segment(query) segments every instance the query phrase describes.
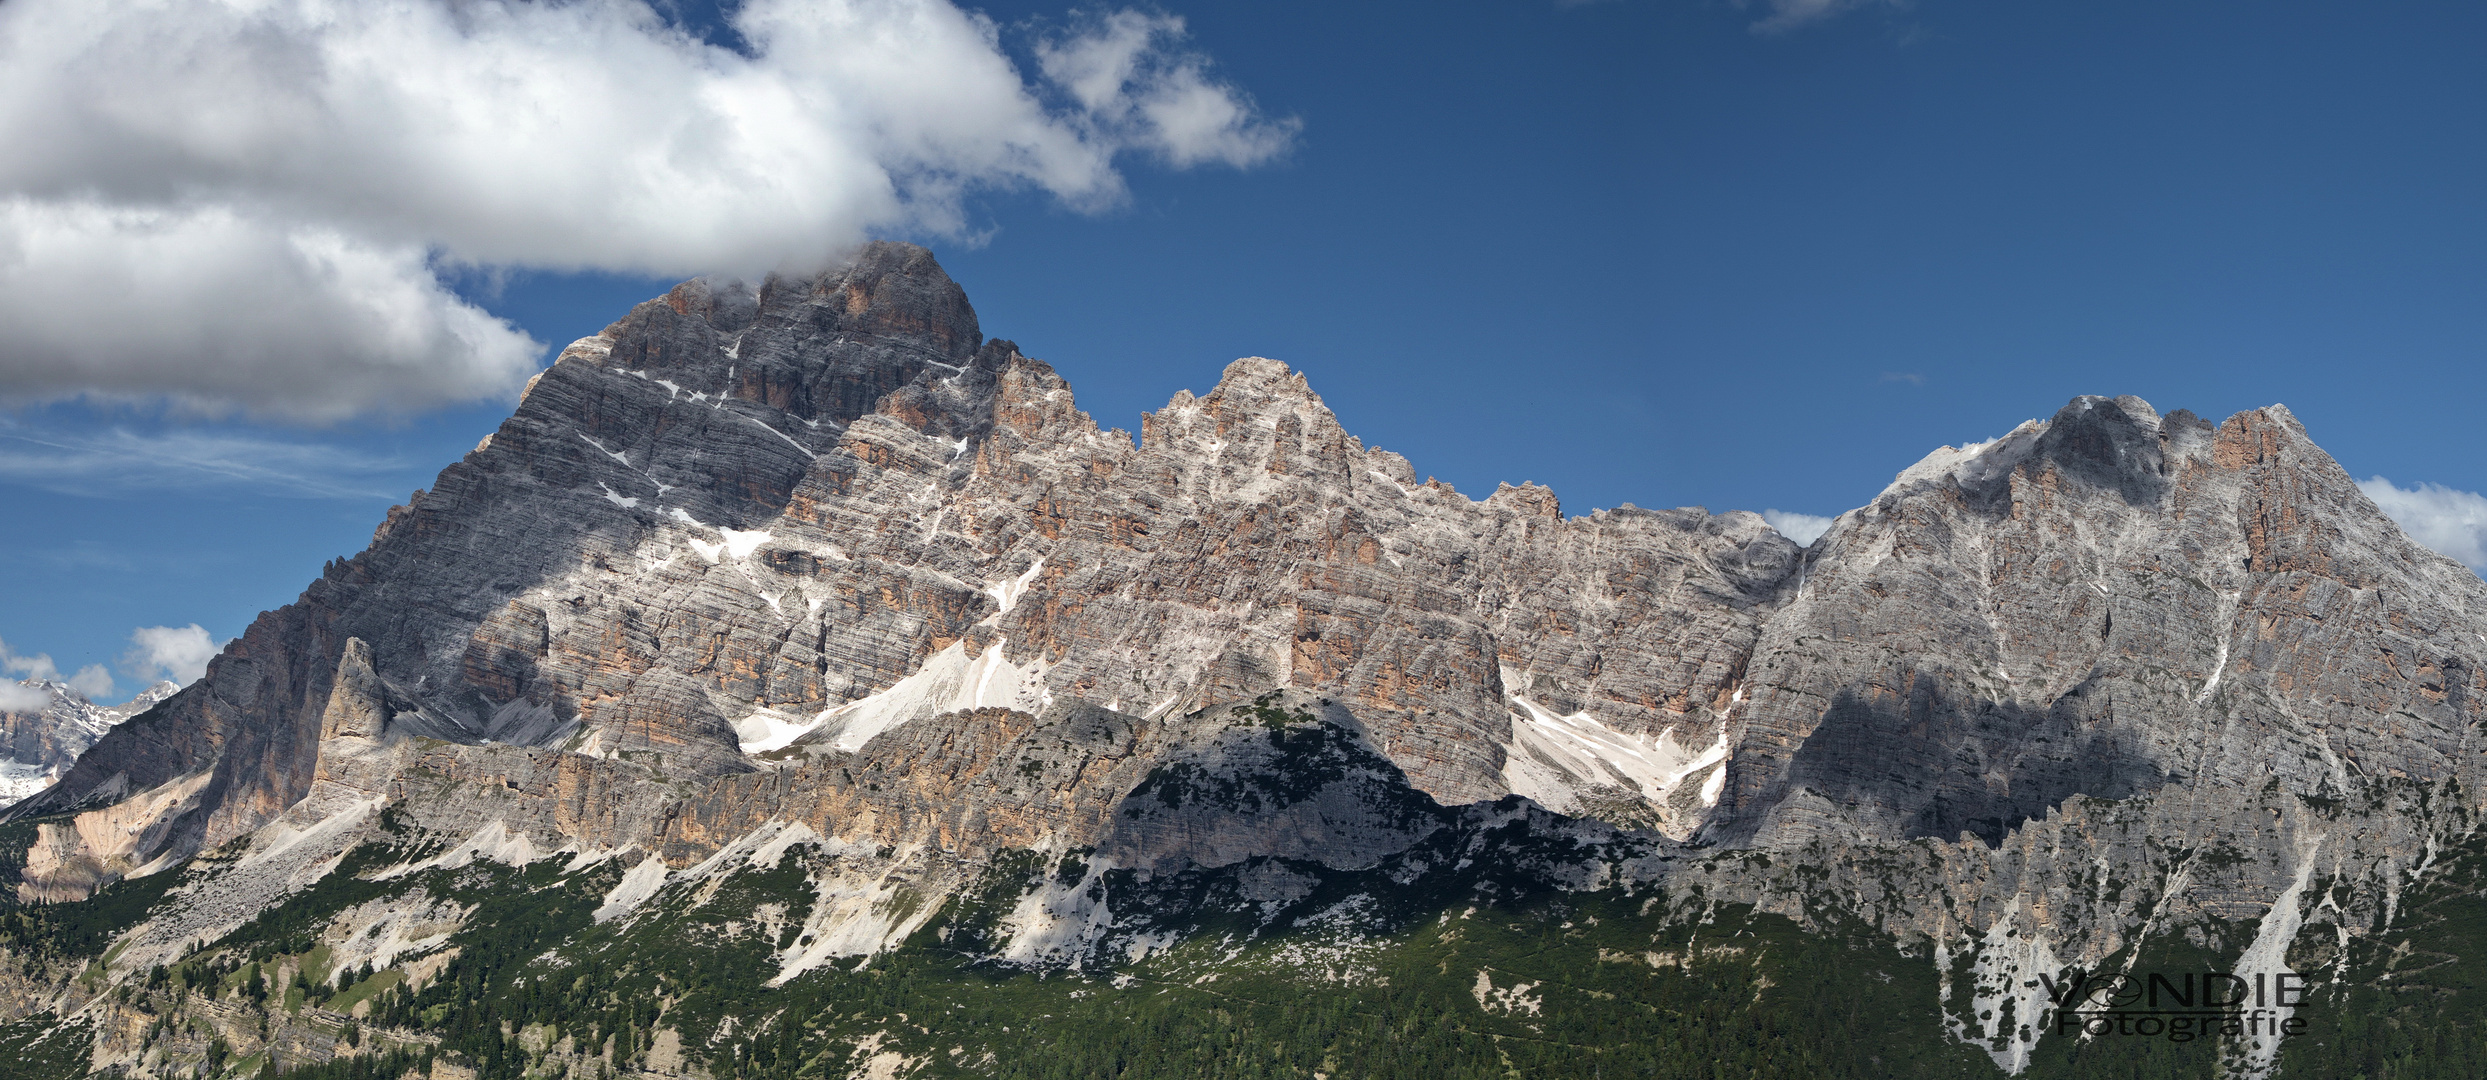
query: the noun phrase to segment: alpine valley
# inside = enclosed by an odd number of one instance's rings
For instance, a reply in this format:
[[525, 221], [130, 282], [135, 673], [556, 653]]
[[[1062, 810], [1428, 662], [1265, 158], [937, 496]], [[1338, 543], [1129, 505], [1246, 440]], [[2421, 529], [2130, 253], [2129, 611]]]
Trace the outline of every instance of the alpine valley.
[[[1479, 502], [1344, 432], [1301, 375], [1270, 359], [1239, 359], [1207, 395], [1179, 394], [1132, 435], [1097, 429], [1052, 368], [983, 333], [965, 296], [923, 249], [884, 242], [815, 277], [682, 285], [560, 353], [501, 427], [178, 691], [107, 730], [0, 826], [0, 1072], [29, 1077], [565, 1078], [1022, 1077], [2481, 1077], [2487, 1067], [2487, 582], [2405, 537], [2280, 405], [2213, 421], [2128, 398], [2083, 397], [1986, 443], [1938, 449], [1802, 548], [1750, 513], [1620, 508], [1567, 518], [1549, 489], [1507, 485]], [[2224, 1005], [2240, 1014], [2176, 1034], [2173, 1016], [2088, 1026], [2074, 1010]]]

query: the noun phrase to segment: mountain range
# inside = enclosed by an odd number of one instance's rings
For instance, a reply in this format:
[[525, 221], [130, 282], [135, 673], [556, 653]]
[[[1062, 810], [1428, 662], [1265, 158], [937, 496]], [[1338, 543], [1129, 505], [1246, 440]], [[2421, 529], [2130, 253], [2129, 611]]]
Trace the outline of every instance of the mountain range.
[[42, 708], [0, 709], [0, 806], [10, 805], [48, 787], [112, 726], [150, 708], [179, 689], [177, 684], [162, 680], [121, 705], [99, 706], [68, 684], [48, 679], [17, 680], [16, 687], [43, 695]]
[[[683, 284], [561, 352], [502, 426], [179, 690], [72, 750], [76, 764], [4, 814], [0, 1011], [22, 1019], [1, 1041], [62, 1074], [502, 1077], [1685, 1075], [1727, 1061], [1742, 1075], [2477, 1075], [2487, 1060], [2481, 814], [2487, 789], [2487, 581], [2409, 540], [2277, 404], [2213, 421], [2130, 397], [2081, 397], [1988, 442], [1937, 449], [1803, 547], [1750, 513], [1623, 507], [1568, 517], [1550, 489], [1508, 485], [1475, 500], [1343, 430], [1300, 372], [1252, 357], [1124, 431], [1098, 429], [1052, 367], [984, 334], [965, 295], [923, 248], [878, 242], [822, 274]], [[2082, 1033], [2062, 988], [2104, 974], [2182, 976], [2189, 1002], [2217, 971], [2314, 987], [2241, 1031], [2181, 1039]]]

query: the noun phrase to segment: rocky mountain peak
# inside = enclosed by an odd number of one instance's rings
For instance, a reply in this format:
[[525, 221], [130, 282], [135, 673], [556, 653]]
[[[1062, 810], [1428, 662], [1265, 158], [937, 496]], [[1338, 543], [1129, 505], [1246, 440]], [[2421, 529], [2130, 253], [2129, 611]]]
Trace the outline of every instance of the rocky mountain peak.
[[115, 725], [149, 710], [179, 690], [178, 684], [161, 680], [122, 704], [101, 707], [67, 684], [52, 680], [32, 679], [14, 682], [15, 686], [41, 694], [41, 708], [0, 710], [0, 809], [42, 791], [70, 769], [75, 760]]
[[[1821, 538], [1791, 604], [1772, 621], [1754, 661], [1762, 676], [1710, 836], [1731, 842], [1792, 843], [1827, 834], [1974, 835], [1990, 843], [2074, 794], [2121, 799], [2179, 780], [2241, 788], [2272, 780], [2310, 796], [2347, 787], [2355, 758], [2386, 754], [2405, 775], [2448, 778], [2478, 767], [2454, 749], [2482, 713], [2462, 692], [2434, 692], [2397, 658], [2420, 653], [2468, 672], [2483, 643], [2429, 628], [2463, 624], [2487, 612], [2487, 585], [2401, 535], [2281, 405], [2239, 413], [2215, 429], [2182, 409], [2163, 417], [2139, 398], [2083, 397], [1990, 443], [1938, 450]], [[2372, 603], [2424, 612], [2416, 621], [2344, 631]]]
[[1561, 519], [1562, 513], [1559, 499], [1550, 488], [1530, 482], [1515, 486], [1506, 482], [1499, 485], [1496, 491], [1486, 501], [1489, 506], [1509, 509], [1524, 516]]
[[971, 356], [983, 342], [977, 319], [964, 290], [948, 277], [931, 252], [913, 244], [879, 241], [865, 244], [848, 262], [808, 277], [788, 278], [772, 276], [759, 292], [759, 313], [805, 318], [814, 329], [918, 340], [951, 357]]
[[2140, 398], [2129, 395], [2113, 399], [2091, 396], [2076, 397], [2054, 415], [2032, 448], [2034, 458], [2053, 465], [2065, 475], [2113, 491], [2134, 505], [2156, 505], [2167, 471], [2159, 414]]
[[1142, 448], [1178, 465], [1196, 498], [1245, 499], [1272, 496], [1283, 488], [1311, 498], [1352, 493], [1358, 485], [1380, 480], [1401, 486], [1413, 482], [1413, 471], [1400, 456], [1366, 448], [1360, 440], [1347, 433], [1304, 376], [1279, 361], [1251, 356], [1229, 364], [1217, 385], [1205, 397], [1179, 391], [1165, 408], [1142, 417]]
[[[1302, 375], [1273, 359], [1239, 359], [1206, 396], [1183, 394], [1144, 419], [1142, 446], [1097, 430], [1053, 369], [1000, 340], [982, 342], [967, 298], [922, 249], [884, 243], [823, 274], [762, 284], [690, 281], [564, 351], [498, 432], [390, 519], [367, 552], [337, 564], [294, 605], [263, 618], [178, 701], [152, 747], [106, 748], [47, 805], [61, 808], [114, 780], [147, 791], [204, 768], [213, 779], [160, 836], [175, 847], [220, 843], [300, 799], [329, 770], [323, 746], [379, 733], [657, 763], [671, 776], [721, 776], [769, 766], [758, 754], [847, 752], [880, 732], [958, 708], [1023, 708], [1070, 698], [1148, 718], [1285, 688], [1333, 691], [1418, 786], [1454, 801], [1524, 790], [1567, 807], [1576, 788], [1652, 800], [1684, 780], [1599, 755], [1716, 744], [1723, 705], [1795, 548], [1755, 523], [1697, 511], [1614, 511], [1566, 521], [1552, 492], [1529, 485], [1474, 503], [1345, 432]], [[1586, 756], [1550, 748], [1568, 723], [1620, 741]]]

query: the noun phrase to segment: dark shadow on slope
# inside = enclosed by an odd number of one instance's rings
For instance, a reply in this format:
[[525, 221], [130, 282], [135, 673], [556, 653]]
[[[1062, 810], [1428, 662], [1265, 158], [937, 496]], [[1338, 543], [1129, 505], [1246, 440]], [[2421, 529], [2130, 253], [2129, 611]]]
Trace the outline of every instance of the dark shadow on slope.
[[1956, 695], [1940, 674], [1919, 673], [1905, 701], [1867, 698], [1843, 689], [1790, 761], [1786, 791], [1809, 788], [1861, 822], [1881, 825], [1902, 838], [1954, 839], [1965, 832], [1993, 847], [2024, 820], [2041, 815], [2075, 794], [2118, 800], [2155, 790], [2170, 778], [2112, 718], [2091, 716], [2086, 682], [2044, 710]]
[[2059, 475], [2085, 487], [2114, 493], [2131, 507], [2156, 508], [2170, 483], [2170, 440], [2197, 436], [2208, 427], [2183, 409], [2163, 419], [2139, 397], [2109, 398], [2084, 394], [2061, 408], [2034, 439], [2026, 434], [2000, 442], [1980, 455], [1993, 464], [1983, 468], [1972, 466], [1960, 484], [1970, 504], [1991, 515], [2011, 512], [2013, 476], [2034, 474], [2051, 465]]
[[[1552, 813], [1521, 797], [1447, 808], [1411, 785], [1403, 771], [1371, 746], [1357, 720], [1332, 701], [1290, 690], [1205, 709], [1176, 721], [1178, 747], [1118, 802], [1107, 833], [1093, 852], [1059, 860], [1064, 886], [1085, 879], [1087, 858], [1110, 864], [1091, 884], [1112, 915], [1113, 931], [1090, 946], [1088, 963], [1110, 963], [1139, 941], [1182, 941], [1221, 934], [1250, 941], [1398, 932], [1457, 903], [1515, 901], [1604, 885], [1589, 868], [1666, 855], [1679, 847], [1662, 836]], [[949, 914], [970, 933], [942, 938], [971, 953], [990, 933], [997, 910], [1043, 882], [1047, 869], [1033, 865], [1003, 870], [987, 896]]]

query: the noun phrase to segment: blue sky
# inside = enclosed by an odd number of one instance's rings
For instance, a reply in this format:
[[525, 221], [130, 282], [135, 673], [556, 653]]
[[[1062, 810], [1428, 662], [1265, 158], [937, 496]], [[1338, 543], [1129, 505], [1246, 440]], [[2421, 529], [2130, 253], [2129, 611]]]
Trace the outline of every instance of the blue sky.
[[[825, 215], [797, 238], [848, 229], [927, 242], [975, 302], [986, 329], [1057, 365], [1101, 424], [1129, 428], [1179, 389], [1206, 390], [1235, 356], [1270, 355], [1302, 369], [1352, 431], [1480, 498], [1502, 480], [1549, 483], [1573, 514], [1624, 503], [1837, 514], [1934, 446], [1992, 437], [2081, 393], [2131, 394], [2212, 417], [2284, 401], [2353, 475], [2443, 486], [2395, 510], [2426, 518], [2440, 548], [2487, 537], [2487, 461], [2474, 428], [2487, 380], [2487, 7], [2452, 3], [1698, 2], [1514, 3], [1163, 5], [1123, 22], [1042, 3], [975, 7], [1070, 151], [1041, 173], [952, 157], [966, 192], [901, 191], [902, 209]], [[221, 310], [128, 295], [100, 322], [136, 321], [125, 345], [61, 344], [59, 356], [0, 346], [0, 637], [14, 654], [109, 668], [125, 697], [144, 674], [122, 663], [135, 627], [199, 625], [219, 642], [298, 593], [325, 560], [360, 550], [381, 515], [506, 416], [515, 348], [465, 367], [385, 357], [357, 368], [352, 330], [294, 345], [312, 367], [258, 369], [248, 350], [184, 351], [189, 335], [273, 333]], [[384, 183], [339, 193], [292, 180], [236, 181], [230, 164], [174, 179], [308, 206], [390, 243], [427, 243], [443, 287], [547, 347], [587, 334], [710, 259], [750, 263], [766, 249], [527, 233], [455, 206], [403, 212]], [[1119, 27], [1146, 30], [1145, 68], [1246, 110], [1222, 126], [1149, 128], [1121, 105], [1044, 74]], [[8, 197], [60, 200], [80, 182], [134, 206], [180, 185], [121, 182], [155, 166], [142, 124], [121, 143], [0, 170]], [[557, 178], [611, 164], [555, 144], [522, 168]], [[747, 54], [785, 56], [720, 33], [714, 7], [680, 13]], [[66, 83], [0, 84], [25, 107]], [[49, 313], [0, 303], [6, 321], [38, 324]], [[250, 371], [219, 381], [196, 370], [220, 362]], [[248, 59], [213, 77], [252, 82]]]

